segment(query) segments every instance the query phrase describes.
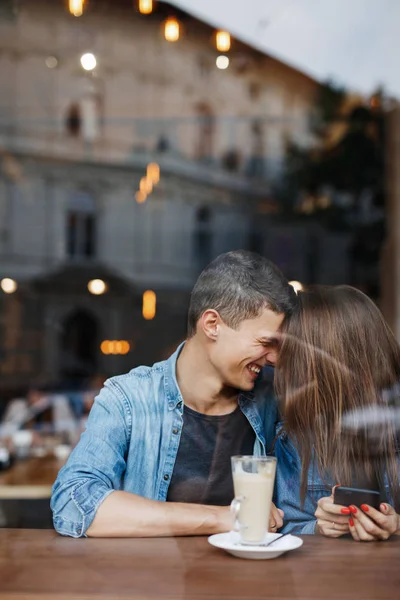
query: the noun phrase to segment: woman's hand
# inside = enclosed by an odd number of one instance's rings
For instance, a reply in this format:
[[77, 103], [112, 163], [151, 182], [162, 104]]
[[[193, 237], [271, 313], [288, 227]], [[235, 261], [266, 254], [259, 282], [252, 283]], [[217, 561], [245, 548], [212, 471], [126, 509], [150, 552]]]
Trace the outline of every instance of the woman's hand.
[[333, 499], [334, 488], [333, 488], [331, 497], [322, 497], [318, 502], [318, 507], [315, 513], [317, 520], [316, 533], [329, 537], [336, 538], [340, 537], [349, 533], [350, 529], [349, 522], [349, 518], [351, 514], [350, 508], [334, 504], [334, 497]]
[[386, 540], [392, 535], [400, 532], [400, 516], [395, 511], [393, 507], [387, 504], [381, 504], [379, 511], [368, 505], [362, 504], [361, 509], [354, 506], [350, 506], [351, 516], [349, 520], [350, 532], [354, 540], [359, 541], [371, 541]]
[[283, 522], [284, 512], [280, 509], [277, 508], [274, 503], [271, 503], [271, 507], [269, 523], [268, 531], [275, 533], [283, 526]]

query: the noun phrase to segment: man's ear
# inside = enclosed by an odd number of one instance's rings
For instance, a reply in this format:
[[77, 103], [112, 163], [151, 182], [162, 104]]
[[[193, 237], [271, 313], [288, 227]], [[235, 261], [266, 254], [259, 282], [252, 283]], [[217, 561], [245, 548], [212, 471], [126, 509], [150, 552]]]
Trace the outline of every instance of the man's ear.
[[199, 325], [202, 329], [205, 336], [211, 340], [216, 341], [218, 337], [219, 333], [221, 319], [217, 311], [210, 309], [205, 311], [202, 315], [200, 319]]

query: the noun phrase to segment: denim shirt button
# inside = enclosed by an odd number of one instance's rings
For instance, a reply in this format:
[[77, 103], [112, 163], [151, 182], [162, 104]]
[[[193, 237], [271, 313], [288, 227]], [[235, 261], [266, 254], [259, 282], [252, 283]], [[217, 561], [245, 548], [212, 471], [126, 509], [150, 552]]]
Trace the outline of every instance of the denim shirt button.
[[178, 428], [174, 428], [172, 432], [172, 433], [176, 435], [177, 433], [178, 435], [179, 429]]
[[178, 408], [181, 408], [182, 406], [182, 402], [180, 401], [177, 405]]
[[167, 474], [164, 475], [164, 480], [167, 481], [169, 480], [169, 475]]
[[82, 531], [81, 528], [78, 528], [77, 531], [77, 535], [81, 535]]

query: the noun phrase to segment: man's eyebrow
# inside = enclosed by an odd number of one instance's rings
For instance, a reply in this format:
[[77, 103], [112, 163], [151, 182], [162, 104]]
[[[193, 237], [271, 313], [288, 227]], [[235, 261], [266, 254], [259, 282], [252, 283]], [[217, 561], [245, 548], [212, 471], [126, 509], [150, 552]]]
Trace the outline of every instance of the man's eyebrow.
[[279, 339], [279, 336], [273, 335], [269, 336], [261, 336], [258, 340], [262, 343], [270, 343], [268, 344], [274, 343], [278, 343]]

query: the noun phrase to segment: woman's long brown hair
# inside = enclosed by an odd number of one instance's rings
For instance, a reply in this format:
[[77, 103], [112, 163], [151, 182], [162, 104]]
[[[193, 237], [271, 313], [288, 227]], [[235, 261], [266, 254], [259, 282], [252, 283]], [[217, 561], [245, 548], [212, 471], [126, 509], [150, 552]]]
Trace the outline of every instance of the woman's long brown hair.
[[358, 469], [372, 478], [375, 472], [378, 457], [388, 477], [390, 494], [394, 500], [399, 501], [399, 482], [396, 458], [396, 428], [388, 423], [372, 436], [368, 428], [352, 431], [343, 426], [345, 416], [361, 410], [388, 406], [387, 400], [388, 390], [399, 390], [400, 374], [400, 348], [378, 308], [365, 294], [349, 286], [327, 287], [317, 286], [309, 291], [299, 293], [299, 306], [297, 311], [283, 326], [281, 348], [275, 376], [276, 392], [283, 403], [285, 430], [296, 443], [302, 460], [301, 497], [304, 501], [310, 464], [317, 464], [320, 475], [343, 485], [351, 485]]

